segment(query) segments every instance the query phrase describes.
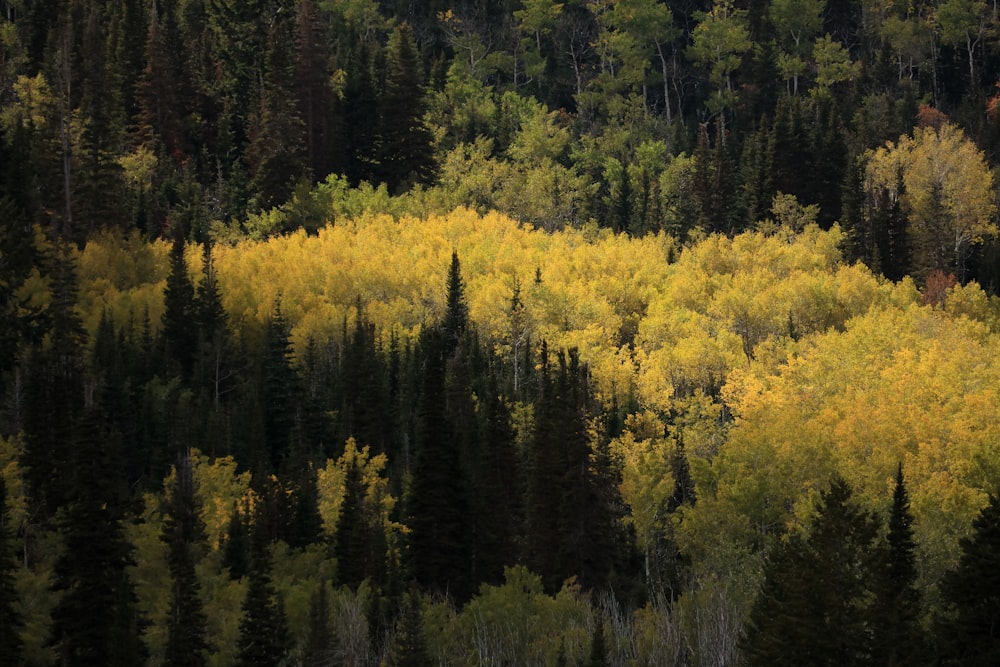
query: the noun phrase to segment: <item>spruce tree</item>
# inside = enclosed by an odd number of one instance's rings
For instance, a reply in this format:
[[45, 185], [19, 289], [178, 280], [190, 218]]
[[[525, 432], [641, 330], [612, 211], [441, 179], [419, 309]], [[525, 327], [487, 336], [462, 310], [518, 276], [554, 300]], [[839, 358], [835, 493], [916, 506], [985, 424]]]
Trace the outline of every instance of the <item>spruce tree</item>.
[[20, 634], [23, 628], [23, 620], [16, 606], [18, 596], [14, 580], [15, 565], [11, 552], [8, 534], [8, 521], [6, 495], [6, 487], [3, 475], [0, 473], [0, 667], [15, 667], [20, 664], [23, 647], [23, 642]]
[[411, 587], [410, 591], [405, 594], [401, 613], [390, 648], [388, 663], [390, 667], [431, 667], [433, 663], [428, 654], [425, 640], [423, 634], [421, 615], [421, 595], [415, 587]]
[[288, 454], [290, 439], [295, 417], [297, 399], [299, 395], [297, 374], [292, 364], [292, 350], [290, 340], [290, 329], [282, 311], [280, 300], [275, 302], [274, 309], [267, 322], [265, 356], [263, 362], [263, 391], [262, 402], [265, 443], [272, 471], [280, 470], [282, 461]]
[[65, 546], [56, 564], [54, 589], [62, 594], [52, 613], [53, 622], [51, 640], [63, 664], [96, 664], [125, 667], [142, 663], [146, 654], [141, 635], [144, 622], [138, 610], [135, 593], [126, 568], [134, 564], [132, 546], [128, 541], [124, 523], [126, 519], [125, 488], [120, 465], [120, 437], [101, 428], [102, 420], [96, 408], [91, 408], [81, 422], [73, 442], [72, 477], [67, 481], [72, 494], [59, 518]]
[[442, 327], [446, 340], [446, 353], [450, 355], [454, 352], [468, 327], [468, 307], [465, 297], [465, 285], [461, 273], [461, 266], [457, 251], [453, 251], [447, 279], [447, 292], [446, 311]]
[[763, 586], [752, 609], [743, 644], [744, 656], [748, 665], [827, 665], [834, 667], [871, 664], [870, 636], [867, 622], [868, 584], [871, 580], [877, 524], [868, 514], [854, 506], [849, 485], [837, 476], [822, 494], [806, 536], [795, 534], [777, 548], [765, 565]]
[[946, 574], [941, 584], [941, 593], [944, 603], [944, 612], [937, 625], [937, 637], [941, 645], [944, 664], [976, 667], [1000, 664], [1000, 494], [990, 494], [988, 503], [973, 522], [971, 535], [960, 540], [961, 555], [955, 569]]
[[249, 580], [247, 593], [243, 603], [237, 647], [236, 667], [278, 667], [285, 664], [292, 646], [283, 601], [274, 589], [271, 580], [271, 560], [268, 547], [268, 536], [256, 519], [252, 528]]
[[869, 614], [872, 630], [872, 665], [917, 665], [925, 656], [923, 634], [920, 627], [921, 596], [916, 586], [917, 572], [915, 558], [916, 547], [912, 525], [913, 520], [901, 462], [898, 466], [888, 525], [887, 543], [872, 581], [874, 597]]
[[166, 501], [164, 526], [161, 538], [168, 546], [168, 565], [171, 577], [171, 593], [165, 664], [172, 667], [199, 667], [205, 665], [208, 646], [206, 635], [207, 620], [199, 594], [199, 586], [195, 571], [196, 561], [195, 551], [203, 544], [205, 538], [204, 527], [199, 514], [196, 485], [190, 458], [186, 455], [178, 463], [175, 470], [175, 479]]
[[608, 661], [607, 650], [605, 636], [604, 620], [599, 615], [596, 620], [594, 632], [591, 643], [588, 667], [607, 667]]
[[337, 664], [336, 659], [338, 642], [336, 633], [330, 622], [330, 608], [326, 582], [321, 581], [310, 599], [308, 623], [302, 657], [302, 666], [307, 667], [333, 667]]
[[378, 178], [385, 182], [392, 193], [400, 193], [415, 184], [429, 185], [433, 180], [436, 167], [433, 156], [433, 136], [424, 122], [425, 106], [420, 57], [413, 39], [413, 31], [404, 22], [394, 31], [389, 40], [385, 79], [385, 88], [379, 104], [379, 126], [377, 146]]
[[230, 342], [228, 315], [224, 310], [213, 259], [211, 243], [205, 242], [203, 252], [203, 275], [196, 292], [194, 306], [195, 324], [197, 332], [197, 363], [198, 381], [202, 388], [209, 392], [215, 411], [220, 409], [222, 396], [228, 389], [225, 385], [233, 374], [228, 357]]
[[162, 318], [162, 333], [169, 362], [176, 364], [181, 376], [186, 379], [190, 379], [194, 361], [197, 341], [197, 331], [193, 324], [196, 320], [195, 290], [190, 278], [185, 257], [184, 230], [174, 229], [170, 256], [170, 271], [168, 275], [164, 292], [164, 310]]
[[436, 328], [423, 335], [422, 346], [426, 358], [419, 407], [419, 422], [416, 454], [406, 504], [407, 524], [410, 528], [409, 551], [410, 564], [417, 583], [439, 593], [452, 595], [461, 601], [470, 592], [468, 579], [467, 502], [460, 452], [445, 410], [446, 348], [445, 334]]

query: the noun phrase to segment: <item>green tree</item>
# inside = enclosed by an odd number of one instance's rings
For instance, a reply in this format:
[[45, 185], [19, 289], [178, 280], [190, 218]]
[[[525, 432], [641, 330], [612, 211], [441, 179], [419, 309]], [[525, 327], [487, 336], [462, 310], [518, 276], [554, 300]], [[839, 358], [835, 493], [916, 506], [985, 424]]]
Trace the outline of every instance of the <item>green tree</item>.
[[708, 70], [708, 80], [716, 88], [706, 104], [711, 114], [721, 114], [735, 103], [736, 91], [733, 81], [733, 73], [741, 65], [743, 55], [751, 49], [752, 44], [747, 25], [747, 10], [736, 8], [732, 0], [716, 0], [709, 11], [695, 13], [698, 23], [692, 34], [692, 42], [687, 51], [687, 57]]
[[166, 350], [166, 358], [172, 363], [176, 364], [183, 378], [190, 378], [194, 364], [197, 340], [196, 313], [195, 290], [189, 275], [185, 254], [185, 230], [175, 229], [170, 254], [170, 269], [164, 291], [164, 309], [162, 319], [162, 334]]
[[468, 554], [467, 490], [458, 440], [446, 413], [446, 368], [448, 360], [446, 333], [435, 327], [422, 335], [421, 346], [424, 357], [424, 365], [418, 417], [417, 446], [410, 485], [406, 499], [406, 524], [410, 527], [409, 556], [413, 574], [419, 584], [437, 592], [449, 594], [462, 601], [470, 592], [468, 574], [469, 561]]
[[941, 584], [941, 592], [944, 603], [944, 612], [937, 626], [937, 640], [941, 644], [944, 664], [977, 667], [997, 664], [1000, 659], [1000, 495], [990, 494], [988, 503], [973, 522], [971, 535], [960, 540], [961, 555], [955, 569], [947, 573]]
[[165, 664], [172, 667], [199, 667], [206, 664], [206, 654], [209, 647], [206, 635], [207, 620], [200, 597], [199, 585], [195, 569], [197, 556], [196, 551], [204, 545], [205, 529], [199, 513], [200, 505], [190, 457], [185, 455], [175, 467], [173, 484], [169, 490], [165, 506], [165, 517], [161, 539], [168, 545], [168, 563], [171, 579], [170, 609], [167, 624], [168, 631]]
[[[237, 645], [237, 667], [279, 667], [285, 664], [291, 649], [291, 638], [282, 598], [274, 589], [271, 579], [272, 564], [268, 546], [267, 529], [255, 519], [251, 534], [251, 551], [248, 589], [242, 605], [242, 616], [239, 627], [239, 639]], [[261, 517], [257, 512], [255, 518]]]
[[853, 504], [851, 487], [842, 479], [835, 476], [827, 490], [821, 492], [815, 514], [805, 535], [793, 534], [779, 546], [765, 564], [763, 585], [751, 613], [744, 641], [744, 655], [749, 665], [823, 665], [838, 666], [871, 664], [871, 649], [867, 613], [875, 541], [878, 529], [875, 520]]
[[145, 622], [139, 613], [133, 585], [127, 568], [135, 563], [132, 547], [125, 532], [126, 508], [126, 488], [121, 470], [121, 437], [102, 428], [102, 417], [96, 408], [89, 408], [74, 433], [69, 478], [61, 482], [69, 489], [69, 497], [59, 521], [65, 547], [56, 562], [54, 589], [60, 593], [59, 600], [52, 612], [52, 632], [50, 640], [64, 664], [97, 664], [120, 667], [141, 664], [145, 657], [145, 647], [140, 637]]
[[413, 40], [412, 30], [404, 23], [393, 32], [389, 40], [385, 79], [385, 88], [379, 103], [379, 126], [377, 148], [377, 172], [379, 180], [386, 183], [390, 192], [398, 193], [415, 184], [428, 185], [434, 179], [436, 166], [433, 155], [433, 137], [424, 120], [425, 102], [419, 54]]
[[20, 634], [23, 628], [23, 619], [17, 609], [18, 594], [14, 584], [15, 565], [10, 548], [6, 494], [6, 484], [2, 473], [0, 473], [0, 667], [15, 667], [21, 664], [23, 642]]
[[428, 654], [426, 642], [423, 633], [423, 623], [421, 617], [421, 596], [416, 587], [412, 587], [404, 596], [403, 605], [399, 620], [390, 646], [388, 663], [390, 667], [431, 667], [433, 662]]
[[870, 610], [872, 633], [872, 665], [915, 665], [920, 663], [926, 656], [924, 636], [920, 626], [921, 598], [917, 587], [916, 546], [912, 524], [913, 520], [901, 462], [897, 470], [888, 524], [887, 544], [872, 583], [874, 598]]

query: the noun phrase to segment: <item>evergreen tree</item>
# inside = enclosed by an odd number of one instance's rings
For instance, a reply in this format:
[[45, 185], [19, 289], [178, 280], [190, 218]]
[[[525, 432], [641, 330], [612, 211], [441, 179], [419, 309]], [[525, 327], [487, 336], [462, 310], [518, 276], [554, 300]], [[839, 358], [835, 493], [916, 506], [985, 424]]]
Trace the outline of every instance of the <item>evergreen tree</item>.
[[72, 475], [66, 482], [72, 492], [59, 521], [65, 547], [56, 564], [54, 589], [62, 594], [52, 613], [53, 622], [51, 640], [63, 664], [85, 664], [127, 667], [143, 663], [146, 648], [140, 638], [144, 622], [137, 608], [137, 599], [126, 568], [134, 564], [132, 549], [125, 531], [125, 487], [121, 473], [119, 436], [103, 431], [97, 408], [90, 408], [80, 424], [73, 442]]
[[447, 279], [447, 292], [446, 311], [442, 327], [444, 333], [446, 337], [446, 353], [450, 355], [454, 352], [468, 327], [468, 306], [466, 302], [464, 281], [461, 275], [461, 266], [457, 251], [453, 251]]
[[164, 292], [164, 310], [162, 318], [162, 333], [169, 362], [176, 364], [183, 378], [187, 379], [191, 378], [197, 343], [197, 331], [193, 324], [196, 320], [195, 290], [189, 275], [185, 255], [184, 230], [174, 228], [170, 257], [170, 271], [168, 275]]
[[334, 553], [337, 563], [337, 578], [340, 584], [356, 588], [366, 578], [378, 573], [378, 564], [372, 562], [371, 528], [366, 515], [365, 498], [366, 492], [362, 477], [362, 472], [354, 459], [348, 461], [345, 473], [345, 493], [337, 523], [335, 535]]
[[405, 594], [400, 617], [390, 649], [388, 663], [390, 667], [431, 667], [433, 663], [428, 654], [422, 628], [421, 611], [421, 596], [415, 587], [411, 587], [410, 591]]
[[6, 487], [3, 475], [0, 473], [0, 667], [15, 667], [21, 664], [23, 644], [20, 634], [23, 628], [23, 620], [16, 607], [18, 596], [14, 580], [15, 564], [12, 557], [8, 534], [8, 521], [6, 495]]
[[920, 626], [920, 595], [916, 587], [917, 572], [915, 558], [916, 547], [912, 525], [913, 520], [901, 462], [898, 467], [888, 525], [887, 544], [872, 583], [874, 598], [870, 611], [872, 631], [872, 665], [917, 665], [925, 658], [923, 635]]
[[420, 58], [409, 26], [403, 22], [393, 33], [389, 40], [384, 92], [379, 102], [379, 125], [377, 149], [377, 171], [379, 179], [394, 193], [400, 192], [415, 184], [428, 185], [433, 180], [436, 168], [433, 156], [433, 137], [424, 122], [425, 107]]
[[292, 363], [292, 351], [289, 334], [289, 327], [282, 311], [280, 301], [276, 301], [273, 312], [267, 321], [265, 356], [263, 362], [262, 406], [263, 410], [265, 444], [272, 470], [279, 470], [283, 459], [288, 455], [291, 434], [295, 419], [298, 391], [298, 378]]
[[310, 599], [307, 633], [303, 649], [302, 662], [303, 667], [335, 667], [338, 641], [336, 634], [330, 623], [330, 610], [326, 582], [321, 581]]
[[937, 638], [942, 647], [944, 664], [975, 667], [1000, 664], [1000, 495], [990, 494], [988, 503], [973, 522], [971, 536], [960, 539], [961, 554], [956, 568], [947, 574], [941, 584], [941, 592], [944, 603], [944, 613], [937, 626]]
[[78, 289], [75, 265], [66, 247], [60, 246], [42, 258], [42, 271], [51, 281], [52, 301], [45, 313], [47, 344], [35, 348], [27, 359], [24, 416], [25, 447], [21, 460], [24, 467], [27, 490], [40, 519], [49, 520], [71, 495], [69, 480], [73, 478], [73, 442], [84, 413], [84, 366], [86, 334], [76, 307]]
[[205, 665], [208, 646], [206, 635], [207, 620], [199, 594], [199, 586], [195, 570], [196, 562], [195, 550], [203, 544], [205, 538], [204, 527], [199, 514], [196, 485], [190, 458], [185, 455], [175, 468], [175, 479], [166, 501], [164, 526], [161, 538], [168, 546], [168, 565], [171, 577], [171, 596], [167, 627], [168, 631], [165, 660], [165, 664], [172, 667], [199, 667]]
[[462, 601], [470, 592], [468, 579], [467, 506], [465, 482], [462, 469], [462, 456], [447, 418], [445, 389], [446, 369], [446, 340], [444, 332], [433, 328], [421, 337], [425, 361], [419, 409], [419, 425], [417, 447], [410, 486], [407, 492], [406, 506], [408, 519], [405, 523], [410, 527], [409, 556], [413, 573], [418, 583], [439, 593], [451, 595]]
[[751, 613], [743, 646], [745, 659], [749, 665], [820, 665], [839, 666], [871, 664], [871, 644], [867, 617], [877, 524], [869, 515], [855, 507], [851, 498], [851, 489], [843, 479], [835, 476], [828, 490], [823, 491], [807, 534], [790, 536], [765, 564], [764, 582]]
[[198, 343], [197, 367], [199, 384], [210, 393], [215, 410], [220, 410], [222, 395], [228, 391], [227, 383], [235, 372], [229, 367], [230, 337], [228, 316], [223, 307], [210, 244], [205, 242], [203, 254], [203, 274], [195, 295], [194, 312]]
[[269, 552], [267, 530], [258, 522], [259, 514], [255, 519], [251, 533], [250, 565], [248, 589], [242, 607], [242, 617], [239, 628], [239, 637], [237, 645], [237, 667], [279, 667], [285, 663], [291, 649], [291, 638], [281, 597], [275, 592], [271, 580], [271, 560]]

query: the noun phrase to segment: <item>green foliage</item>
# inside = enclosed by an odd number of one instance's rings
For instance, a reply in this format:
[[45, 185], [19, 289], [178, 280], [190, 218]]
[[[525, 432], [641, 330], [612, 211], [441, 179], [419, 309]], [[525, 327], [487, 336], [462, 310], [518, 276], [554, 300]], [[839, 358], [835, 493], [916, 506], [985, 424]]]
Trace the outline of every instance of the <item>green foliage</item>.
[[1000, 615], [1000, 606], [997, 595], [997, 564], [1000, 553], [1000, 502], [997, 495], [990, 494], [988, 502], [972, 523], [973, 533], [960, 541], [961, 552], [957, 566], [946, 574], [941, 584], [941, 592], [945, 602], [944, 611], [938, 631], [946, 664], [987, 665], [995, 662], [1000, 654], [1000, 638], [997, 634], [997, 620]]

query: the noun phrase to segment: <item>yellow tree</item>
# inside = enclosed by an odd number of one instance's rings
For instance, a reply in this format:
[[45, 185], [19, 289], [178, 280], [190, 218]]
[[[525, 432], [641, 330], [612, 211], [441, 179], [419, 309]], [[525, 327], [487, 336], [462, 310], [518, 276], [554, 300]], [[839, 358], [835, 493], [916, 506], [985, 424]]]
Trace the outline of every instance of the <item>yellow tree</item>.
[[900, 204], [909, 221], [908, 232], [914, 253], [914, 273], [922, 278], [933, 269], [954, 271], [964, 283], [966, 262], [972, 246], [997, 235], [998, 229], [995, 222], [996, 204], [993, 192], [993, 177], [984, 155], [964, 134], [961, 129], [947, 122], [936, 127], [920, 127], [910, 136], [905, 135], [869, 154], [864, 183], [867, 200], [873, 201], [883, 192]]

